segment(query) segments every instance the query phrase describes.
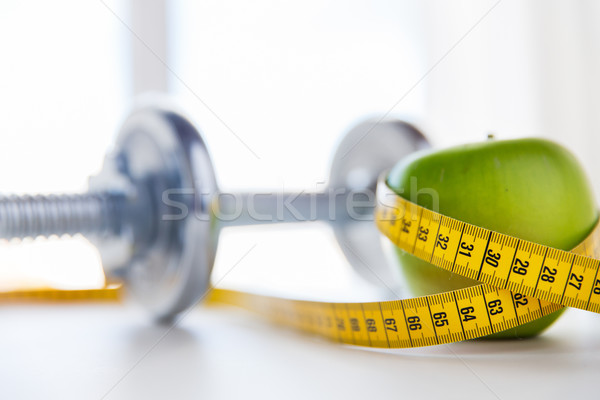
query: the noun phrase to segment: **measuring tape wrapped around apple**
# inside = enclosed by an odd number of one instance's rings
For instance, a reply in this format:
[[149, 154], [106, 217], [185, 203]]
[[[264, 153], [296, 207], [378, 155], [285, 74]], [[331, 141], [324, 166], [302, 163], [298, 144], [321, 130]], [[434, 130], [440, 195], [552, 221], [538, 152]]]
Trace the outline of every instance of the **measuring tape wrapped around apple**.
[[253, 310], [281, 323], [344, 343], [374, 347], [415, 347], [447, 343], [491, 335], [498, 337], [526, 337], [538, 334], [558, 317], [565, 306], [600, 313], [600, 245], [600, 228], [595, 201], [584, 173], [573, 155], [557, 144], [537, 138], [505, 141], [494, 140], [438, 151], [417, 153], [400, 162], [378, 185], [375, 219], [380, 231], [397, 246], [398, 258], [414, 293], [420, 297], [403, 300], [366, 303], [327, 303], [287, 300], [214, 289], [211, 300], [230, 303]]
[[[229, 290], [212, 289], [208, 301], [233, 304], [254, 311], [282, 324], [348, 344], [389, 348], [428, 346], [493, 335], [497, 337], [526, 337], [538, 334], [558, 317], [566, 306], [600, 313], [600, 228], [595, 201], [584, 173], [575, 158], [558, 144], [538, 139], [522, 139], [506, 141], [493, 140], [444, 150], [415, 153], [399, 163], [378, 182], [375, 221], [380, 230], [397, 247], [397, 258], [416, 298], [401, 300], [364, 303], [329, 303], [282, 299]], [[121, 287], [114, 286], [95, 292], [96, 297], [117, 298]], [[15, 298], [14, 293], [2, 297]]]

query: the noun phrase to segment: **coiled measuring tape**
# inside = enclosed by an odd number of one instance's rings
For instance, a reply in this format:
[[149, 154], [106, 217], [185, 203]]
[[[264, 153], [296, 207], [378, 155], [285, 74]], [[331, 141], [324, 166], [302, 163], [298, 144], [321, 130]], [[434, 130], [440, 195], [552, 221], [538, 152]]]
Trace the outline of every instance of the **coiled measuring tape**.
[[[277, 323], [347, 344], [383, 348], [402, 348], [435, 345], [477, 338], [515, 327], [542, 317], [567, 306], [600, 313], [600, 222], [581, 243], [569, 252], [509, 236], [451, 218], [417, 205], [396, 194], [382, 178], [378, 184], [375, 220], [380, 231], [398, 247], [441, 268], [481, 282], [476, 286], [433, 295], [401, 300], [359, 303], [335, 303], [293, 300], [215, 288], [207, 296], [207, 303], [225, 303], [241, 307], [264, 316]], [[102, 289], [82, 291], [37, 290], [0, 294], [0, 300], [43, 299], [66, 300], [81, 299], [118, 300], [121, 296], [121, 285], [114, 284]]]
[[481, 337], [515, 327], [542, 317], [567, 306], [600, 313], [600, 223], [595, 227], [585, 240], [569, 252], [512, 237], [448, 217], [422, 207], [403, 198], [390, 189], [384, 179], [378, 182], [375, 220], [380, 231], [398, 247], [441, 268], [481, 282], [481, 285], [438, 294], [402, 300], [362, 303], [330, 303], [290, 300], [219, 289], [213, 289], [210, 301], [229, 303], [261, 314], [278, 323], [344, 343], [378, 348], [400, 348], [425, 346], [448, 343]]

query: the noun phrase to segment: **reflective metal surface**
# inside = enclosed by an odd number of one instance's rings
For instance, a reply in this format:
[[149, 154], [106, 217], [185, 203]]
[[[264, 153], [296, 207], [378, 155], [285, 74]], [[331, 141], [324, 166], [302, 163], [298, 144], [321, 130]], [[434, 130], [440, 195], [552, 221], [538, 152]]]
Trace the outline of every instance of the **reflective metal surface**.
[[[377, 180], [380, 174], [394, 166], [399, 160], [416, 151], [430, 147], [429, 142], [416, 126], [396, 119], [387, 119], [381, 120], [373, 118], [360, 123], [346, 134], [336, 149], [331, 168], [330, 187], [361, 192], [372, 196], [369, 200], [374, 205]], [[366, 220], [341, 219], [332, 224], [340, 248], [351, 265], [366, 280], [387, 290], [392, 297], [398, 280], [394, 266], [390, 266], [381, 243], [381, 235], [372, 218], [372, 208], [370, 208], [370, 218]]]
[[[209, 155], [200, 132], [172, 105], [154, 97], [134, 110], [124, 123], [118, 138], [115, 151], [107, 159], [103, 173], [90, 181], [92, 191], [116, 190], [126, 193], [126, 203], [120, 207], [123, 222], [118, 235], [93, 238], [100, 249], [106, 270], [117, 276], [124, 277], [138, 300], [160, 319], [168, 319], [194, 304], [207, 290], [215, 255], [219, 227], [283, 222], [326, 221], [333, 227], [340, 248], [354, 270], [371, 283], [392, 290], [397, 280], [381, 246], [380, 235], [372, 220], [377, 177], [406, 155], [428, 146], [428, 142], [416, 127], [400, 120], [366, 120], [347, 133], [337, 148], [332, 162], [329, 188], [321, 193], [261, 193], [231, 194], [219, 193]], [[351, 203], [354, 195], [362, 206], [359, 210]]]
[[100, 248], [106, 270], [125, 278], [135, 297], [157, 317], [162, 319], [171, 317], [193, 305], [207, 289], [216, 249], [217, 235], [212, 233], [210, 203], [217, 189], [212, 163], [200, 132], [173, 106], [160, 99], [152, 99], [144, 102], [131, 113], [121, 128], [114, 151], [107, 161], [108, 165], [100, 176], [90, 182], [90, 190], [108, 190], [101, 182], [114, 189], [114, 182], [125, 181], [124, 186], [117, 189], [126, 191], [126, 201], [120, 211], [123, 223], [118, 237], [98, 237], [93, 240]]
[[89, 180], [89, 193], [77, 195], [31, 197], [27, 196], [13, 196], [0, 201], [0, 236], [29, 237], [82, 233], [98, 247], [107, 276], [123, 278], [135, 297], [158, 319], [167, 320], [193, 305], [206, 293], [215, 257], [219, 229], [223, 226], [286, 222], [325, 221], [331, 225], [344, 255], [356, 271], [369, 281], [383, 287], [389, 287], [394, 275], [385, 258], [372, 214], [375, 203], [375, 188], [378, 176], [408, 154], [428, 146], [426, 139], [413, 125], [397, 120], [367, 120], [350, 131], [339, 144], [332, 162], [329, 187], [321, 193], [263, 193], [227, 194], [219, 193], [211, 160], [201, 134], [183, 113], [163, 96], [146, 96], [130, 114], [121, 128], [113, 150], [106, 158], [102, 172]]

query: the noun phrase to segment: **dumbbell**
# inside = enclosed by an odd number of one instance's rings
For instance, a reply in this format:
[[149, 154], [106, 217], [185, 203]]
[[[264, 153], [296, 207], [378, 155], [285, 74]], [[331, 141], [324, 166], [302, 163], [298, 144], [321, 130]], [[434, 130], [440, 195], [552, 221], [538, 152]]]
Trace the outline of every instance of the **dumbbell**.
[[317, 193], [224, 193], [219, 190], [210, 156], [201, 133], [177, 106], [167, 98], [154, 96], [139, 102], [123, 123], [113, 150], [106, 156], [101, 172], [89, 179], [88, 191], [82, 194], [5, 196], [0, 197], [0, 239], [82, 234], [98, 248], [107, 277], [123, 279], [136, 298], [158, 319], [167, 320], [193, 305], [208, 289], [220, 228], [231, 226], [285, 222], [326, 221], [331, 224], [342, 251], [352, 266], [363, 276], [373, 281], [372, 268], [378, 268], [386, 262], [372, 218], [376, 182], [379, 175], [409, 153], [428, 146], [427, 140], [415, 126], [399, 120], [389, 119], [364, 121], [348, 132], [336, 148], [327, 189]]

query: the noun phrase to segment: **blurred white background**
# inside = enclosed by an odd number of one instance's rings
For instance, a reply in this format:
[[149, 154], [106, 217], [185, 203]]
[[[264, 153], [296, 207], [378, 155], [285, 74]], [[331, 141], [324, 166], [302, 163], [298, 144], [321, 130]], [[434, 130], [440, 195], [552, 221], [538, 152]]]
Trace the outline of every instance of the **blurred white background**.
[[[574, 151], [586, 167], [598, 192], [600, 185], [595, 148], [600, 120], [597, 113], [600, 31], [594, 17], [600, 14], [600, 6], [593, 2], [446, 2], [442, 1], [306, 2], [285, 5], [275, 1], [135, 1], [26, 3], [6, 0], [0, 8], [0, 47], [4, 53], [0, 67], [0, 191], [7, 193], [84, 190], [87, 176], [96, 172], [119, 126], [137, 94], [149, 90], [168, 91], [180, 101], [203, 130], [213, 156], [219, 181], [224, 189], [316, 190], [327, 180], [330, 155], [342, 132], [365, 117], [387, 113], [419, 121], [434, 144], [444, 146], [483, 139], [489, 131], [501, 138], [537, 135], [555, 139]], [[39, 245], [11, 248], [4, 268], [21, 273], [23, 264], [33, 267], [32, 276], [50, 270], [46, 278], [79, 284], [80, 266], [95, 257], [93, 251], [80, 238], [57, 246]], [[48, 263], [63, 269], [60, 275]]]
[[[542, 136], [559, 141], [573, 151], [583, 163], [599, 195], [600, 175], [595, 149], [599, 143], [600, 41], [600, 4], [593, 1], [349, 1], [304, 1], [291, 4], [268, 0], [248, 2], [236, 1], [137, 0], [25, 2], [6, 0], [0, 7], [0, 193], [75, 191], [84, 190], [87, 176], [96, 172], [136, 94], [149, 90], [165, 91], [175, 96], [204, 131], [222, 189], [318, 190], [326, 180], [333, 147], [347, 129], [362, 119], [387, 113], [419, 122], [435, 146], [444, 146], [481, 140], [491, 131], [499, 138]], [[92, 282], [102, 280], [94, 251], [80, 238], [57, 245], [36, 244], [6, 250], [1, 268], [59, 282], [64, 286], [81, 285], [81, 265], [94, 265]], [[333, 251], [327, 241], [315, 239], [315, 255]], [[226, 234], [220, 244], [229, 248]]]
[[[168, 92], [177, 98], [203, 130], [223, 189], [316, 190], [327, 178], [331, 152], [344, 131], [365, 117], [387, 114], [418, 120], [435, 147], [482, 140], [492, 131], [499, 138], [540, 136], [556, 140], [572, 150], [583, 163], [600, 198], [600, 160], [595, 151], [600, 143], [600, 2], [546, 0], [414, 0], [338, 1], [308, 0], [295, 2], [222, 0], [55, 0], [51, 2], [3, 0], [0, 9], [0, 193], [79, 191], [85, 189], [87, 176], [95, 173], [137, 94], [151, 89]], [[200, 309], [172, 331], [148, 323], [147, 315], [127, 307], [84, 304], [80, 307], [12, 306], [2, 308], [2, 397], [95, 398], [104, 393], [111, 398], [187, 398], [284, 397], [371, 398], [402, 394], [419, 398], [451, 396], [455, 388], [476, 398], [516, 398], [520, 395], [563, 398], [583, 396], [599, 373], [597, 318], [571, 309], [548, 334], [534, 341], [464, 343], [383, 354], [335, 346], [266, 326], [247, 315]], [[219, 279], [234, 265], [229, 282], [291, 294], [282, 281], [302, 290], [348, 301], [346, 289], [357, 281], [335, 244], [331, 231], [319, 223], [277, 228], [248, 228], [226, 231], [221, 239], [215, 274]], [[100, 286], [103, 278], [94, 249], [80, 238], [60, 242], [42, 241], [20, 246], [0, 245], [0, 287], [37, 283], [65, 287]]]

